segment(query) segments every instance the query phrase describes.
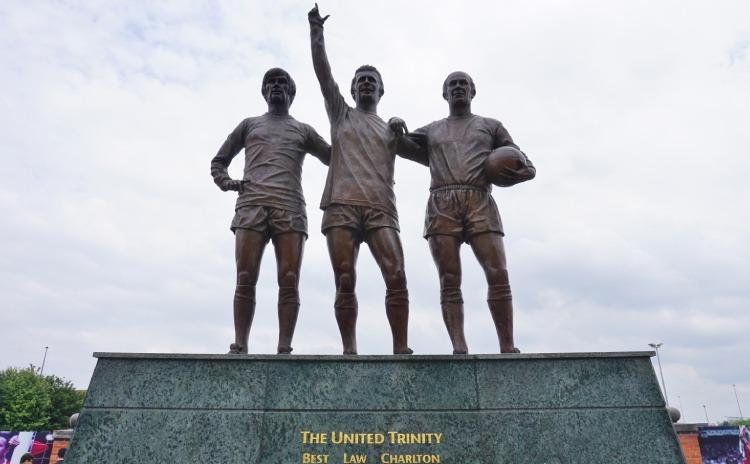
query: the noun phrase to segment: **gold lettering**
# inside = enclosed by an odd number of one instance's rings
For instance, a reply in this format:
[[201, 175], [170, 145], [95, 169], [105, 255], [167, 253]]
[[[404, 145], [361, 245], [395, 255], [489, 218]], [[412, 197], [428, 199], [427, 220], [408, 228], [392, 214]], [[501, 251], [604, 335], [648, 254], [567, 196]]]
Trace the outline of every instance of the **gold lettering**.
[[352, 455], [350, 456], [345, 453], [343, 455], [343, 463], [348, 464], [363, 464], [367, 462], [367, 456], [365, 455]]
[[330, 433], [331, 437], [331, 443], [339, 445], [348, 444], [381, 444], [385, 442], [385, 435], [381, 433], [350, 433], [333, 431]]
[[382, 453], [380, 456], [380, 460], [381, 464], [437, 464], [441, 463], [441, 457], [437, 454], [396, 454]]
[[327, 444], [327, 435], [325, 432], [321, 433], [306, 431], [301, 431], [302, 439], [302, 444]]
[[442, 441], [442, 433], [422, 432], [424, 433], [405, 433], [390, 431], [388, 433], [389, 440], [391, 444], [396, 444], [400, 445], [407, 444], [440, 444]]

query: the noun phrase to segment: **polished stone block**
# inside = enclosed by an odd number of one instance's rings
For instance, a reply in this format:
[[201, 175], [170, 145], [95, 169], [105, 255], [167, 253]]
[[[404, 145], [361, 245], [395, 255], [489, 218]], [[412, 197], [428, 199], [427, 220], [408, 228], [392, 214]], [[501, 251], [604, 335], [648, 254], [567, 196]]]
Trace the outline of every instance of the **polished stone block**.
[[[650, 362], [651, 352], [626, 353], [534, 354], [450, 356], [257, 356], [133, 354], [97, 353], [98, 361], [66, 463], [132, 463], [136, 462], [195, 463], [368, 463], [431, 462], [472, 464], [680, 463], [684, 461]], [[366, 442], [337, 443], [344, 438]]]

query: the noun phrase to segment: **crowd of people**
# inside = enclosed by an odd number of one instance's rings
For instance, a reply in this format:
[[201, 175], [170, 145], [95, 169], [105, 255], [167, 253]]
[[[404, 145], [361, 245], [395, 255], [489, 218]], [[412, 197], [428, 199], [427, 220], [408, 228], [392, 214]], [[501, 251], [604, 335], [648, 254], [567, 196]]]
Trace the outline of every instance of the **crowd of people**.
[[[53, 436], [50, 432], [9, 432], [0, 432], [0, 464], [40, 464], [63, 463], [65, 455], [66, 448], [60, 448], [56, 454], [56, 459], [52, 457], [52, 445], [54, 440]], [[28, 433], [32, 434], [31, 442], [25, 441], [22, 436], [23, 433]]]

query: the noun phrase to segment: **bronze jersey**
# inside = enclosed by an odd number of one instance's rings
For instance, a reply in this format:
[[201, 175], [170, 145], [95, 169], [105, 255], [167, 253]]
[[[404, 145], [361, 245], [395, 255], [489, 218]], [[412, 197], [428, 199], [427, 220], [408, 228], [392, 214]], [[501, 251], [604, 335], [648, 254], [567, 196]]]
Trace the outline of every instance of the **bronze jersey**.
[[431, 173], [431, 189], [451, 185], [467, 185], [489, 189], [490, 185], [484, 174], [484, 162], [493, 149], [503, 146], [518, 148], [502, 124], [495, 119], [475, 115], [459, 118], [447, 118], [436, 121], [413, 132], [426, 137], [428, 162]]
[[366, 206], [382, 210], [397, 218], [394, 189], [395, 139], [385, 122], [378, 115], [361, 111], [350, 107], [343, 102], [343, 97], [338, 96], [331, 111], [331, 136], [332, 140], [331, 161], [325, 188], [321, 202], [322, 210], [332, 204], [345, 204]]
[[396, 139], [384, 120], [374, 113], [365, 112], [349, 106], [346, 102], [332, 76], [325, 52], [322, 26], [311, 26], [312, 52], [317, 74], [331, 126], [331, 161], [325, 188], [321, 202], [321, 210], [332, 204], [343, 204], [365, 206], [379, 209], [397, 218], [394, 188], [394, 171], [396, 148]]
[[245, 158], [243, 191], [237, 198], [236, 209], [249, 205], [265, 206], [305, 213], [305, 204], [301, 181], [301, 172], [305, 154], [310, 153], [317, 157], [327, 165], [330, 155], [330, 147], [312, 127], [296, 120], [290, 116], [278, 116], [267, 113], [261, 116], [248, 118], [242, 121], [228, 137], [211, 162], [211, 172], [216, 182], [228, 177], [227, 168], [232, 159], [244, 148]]

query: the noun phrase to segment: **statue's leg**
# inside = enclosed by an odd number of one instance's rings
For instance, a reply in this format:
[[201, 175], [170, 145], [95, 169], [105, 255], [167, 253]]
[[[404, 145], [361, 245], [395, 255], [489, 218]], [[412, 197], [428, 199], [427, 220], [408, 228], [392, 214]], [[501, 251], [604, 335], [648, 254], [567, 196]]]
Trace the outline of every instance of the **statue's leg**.
[[462, 272], [460, 258], [460, 248], [461, 242], [459, 238], [451, 235], [431, 235], [428, 239], [431, 252], [439, 274], [441, 294], [440, 298], [442, 314], [453, 348], [453, 354], [468, 354], [468, 349], [464, 333], [464, 310], [461, 289]]
[[236, 229], [235, 234], [236, 241], [235, 254], [237, 270], [237, 279], [234, 300], [234, 313], [235, 341], [230, 348], [230, 353], [243, 354], [248, 352], [248, 340], [255, 309], [255, 287], [257, 282], [261, 260], [267, 240], [265, 235], [254, 230], [246, 229]]
[[493, 231], [472, 236], [470, 243], [474, 253], [484, 271], [488, 285], [488, 304], [496, 329], [500, 344], [501, 353], [516, 353], [521, 352], [515, 347], [513, 333], [513, 313], [512, 296], [509, 281], [502, 235]]
[[394, 354], [412, 354], [413, 352], [408, 345], [408, 327], [409, 303], [404, 266], [403, 250], [398, 230], [391, 227], [379, 227], [368, 231], [367, 242], [374, 258], [380, 269], [386, 285], [386, 296], [385, 300], [386, 312], [392, 333]]
[[277, 278], [279, 287], [278, 302], [279, 335], [277, 353], [286, 354], [293, 352], [291, 344], [299, 311], [300, 303], [298, 287], [305, 240], [305, 234], [297, 232], [278, 234], [273, 239], [277, 265]]
[[354, 229], [346, 227], [333, 227], [326, 230], [326, 236], [330, 259], [333, 267], [336, 289], [336, 297], [334, 305], [337, 323], [341, 334], [344, 354], [357, 354], [356, 331], [356, 325], [358, 306], [355, 293], [356, 275], [356, 264], [360, 243], [357, 233]]

